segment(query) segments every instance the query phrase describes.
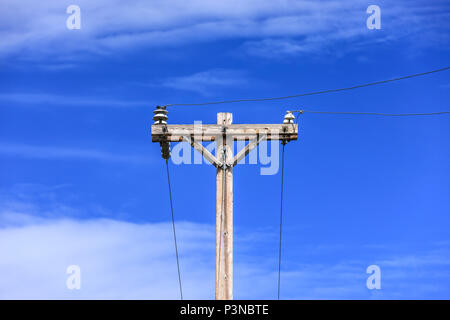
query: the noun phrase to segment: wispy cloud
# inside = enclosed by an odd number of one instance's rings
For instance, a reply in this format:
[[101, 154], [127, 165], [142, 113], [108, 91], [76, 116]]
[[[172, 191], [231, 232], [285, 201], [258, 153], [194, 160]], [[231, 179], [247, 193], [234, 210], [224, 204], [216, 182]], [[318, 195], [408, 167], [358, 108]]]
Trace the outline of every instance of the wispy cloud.
[[86, 107], [118, 107], [122, 108], [129, 107], [136, 107], [149, 106], [152, 104], [147, 101], [123, 100], [114, 99], [99, 97], [86, 97], [68, 96], [44, 93], [0, 93], [0, 106], [6, 106], [10, 103], [26, 105], [34, 105], [41, 104], [59, 106]]
[[[1, 214], [0, 243], [2, 250], [2, 257], [0, 285], [0, 298], [5, 299], [29, 298], [84, 299], [106, 298], [123, 299], [176, 299], [178, 295], [175, 259], [170, 223], [166, 223], [141, 225], [105, 219], [79, 220], [68, 219], [52, 220], [38, 219], [21, 215], [15, 216], [15, 222], [11, 213], [6, 217]], [[184, 239], [180, 245], [185, 292], [188, 298], [212, 298], [214, 279], [213, 259], [214, 245], [214, 230], [211, 226], [184, 222], [178, 224], [179, 239]], [[74, 264], [81, 266], [82, 286], [80, 291], [66, 289], [67, 266]]]
[[287, 56], [293, 56], [298, 54], [307, 52], [311, 51], [314, 47], [310, 43], [306, 43], [302, 41], [298, 41], [291, 39], [266, 39], [259, 41], [248, 41], [243, 44], [242, 49], [249, 54], [254, 56], [258, 56], [268, 58], [284, 58]]
[[90, 160], [112, 162], [135, 163], [137, 164], [150, 163], [153, 158], [139, 155], [127, 154], [119, 154], [106, 151], [91, 149], [69, 148], [65, 147], [45, 146], [40, 146], [24, 144], [15, 144], [3, 142], [0, 142], [0, 154], [12, 157], [20, 157], [34, 159], [48, 159], [71, 160]]
[[162, 84], [163, 86], [175, 89], [191, 91], [205, 95], [205, 96], [214, 94], [216, 90], [239, 86], [245, 86], [248, 82], [248, 80], [243, 72], [235, 70], [213, 69], [186, 76], [177, 77], [166, 79]]
[[[135, 223], [107, 218], [78, 218], [70, 213], [85, 209], [71, 207], [57, 202], [58, 194], [65, 186], [48, 187], [28, 184], [17, 186], [0, 194], [0, 247], [2, 251], [2, 262], [0, 266], [0, 299], [177, 299], [179, 294], [171, 223]], [[286, 254], [282, 274], [282, 297], [288, 299], [361, 299], [382, 298], [389, 299], [448, 298], [450, 252], [444, 243], [427, 251], [414, 253], [407, 249], [394, 255], [386, 252], [383, 248], [369, 250], [376, 253], [369, 261], [357, 255], [351, 260], [329, 259], [313, 262], [303, 263], [299, 260], [293, 261]], [[234, 268], [235, 282], [235, 297], [241, 299], [271, 299], [276, 297], [277, 276], [276, 263], [267, 242], [275, 239], [273, 230], [263, 230], [264, 234], [240, 231], [235, 234], [238, 249]], [[215, 229], [214, 225], [177, 221], [177, 230], [184, 294], [188, 299], [214, 299]], [[372, 292], [366, 288], [366, 267], [371, 264], [378, 264], [382, 271], [382, 290]], [[81, 290], [68, 290], [66, 286], [66, 267], [74, 264], [81, 267]], [[322, 245], [316, 247], [325, 247], [332, 253], [338, 244]], [[303, 248], [300, 244], [299, 252], [307, 252], [315, 248]], [[47, 196], [37, 199], [35, 195], [43, 192]], [[50, 200], [56, 202], [49, 208], [46, 202]], [[339, 252], [347, 248], [343, 245], [339, 245]]]
[[[178, 299], [177, 273], [174, 253], [171, 223], [153, 223], [139, 224], [107, 219], [78, 220], [65, 218], [49, 219], [13, 212], [0, 212], [0, 245], [2, 249], [2, 257], [0, 285], [0, 298], [6, 299], [104, 299]], [[409, 262], [394, 266], [380, 262], [382, 270], [382, 290], [371, 292], [365, 287], [367, 263], [355, 261], [321, 264], [299, 264], [296, 269], [284, 270], [282, 274], [282, 297], [292, 299], [308, 299], [425, 298], [430, 294], [445, 299], [446, 285], [450, 275], [442, 269], [442, 259], [413, 267]], [[215, 228], [211, 225], [185, 222], [177, 222], [183, 286], [185, 297], [191, 299], [212, 299], [214, 295]], [[235, 266], [235, 297], [243, 299], [270, 299], [275, 297], [276, 287], [276, 277], [275, 264], [258, 263], [241, 256]], [[73, 264], [81, 266], [81, 290], [67, 290], [66, 285], [66, 267]], [[404, 259], [399, 255], [398, 260]]]
[[[280, 52], [302, 52], [306, 49], [319, 51], [322, 46], [331, 47], [338, 42], [354, 40], [358, 41], [369, 32], [365, 26], [367, 1], [358, 0], [341, 2], [333, 0], [321, 1], [276, 0], [263, 2], [255, 0], [243, 1], [234, 0], [223, 2], [212, 0], [196, 0], [187, 2], [180, 0], [155, 0], [150, 2], [143, 0], [131, 0], [125, 4], [118, 0], [78, 1], [82, 16], [82, 30], [68, 31], [65, 26], [66, 12], [63, 3], [47, 0], [38, 2], [30, 0], [17, 1], [10, 0], [0, 3], [0, 27], [1, 31], [0, 55], [10, 55], [28, 57], [50, 56], [59, 58], [69, 53], [72, 58], [76, 54], [101, 54], [147, 46], [155, 47], [179, 45], [198, 42], [216, 41], [222, 39], [238, 39], [249, 41], [255, 45], [257, 41], [263, 41], [260, 46], [281, 44]], [[420, 30], [422, 35], [426, 34], [427, 42], [438, 43], [448, 41], [439, 30], [448, 27], [448, 5], [441, 3], [430, 4], [424, 1], [399, 1], [387, 5], [379, 4], [382, 8], [383, 26], [377, 37], [393, 40], [407, 36], [415, 44], [423, 41], [425, 37], [417, 38], [416, 32]], [[285, 41], [280, 41], [287, 38], [295, 40], [297, 45]]]

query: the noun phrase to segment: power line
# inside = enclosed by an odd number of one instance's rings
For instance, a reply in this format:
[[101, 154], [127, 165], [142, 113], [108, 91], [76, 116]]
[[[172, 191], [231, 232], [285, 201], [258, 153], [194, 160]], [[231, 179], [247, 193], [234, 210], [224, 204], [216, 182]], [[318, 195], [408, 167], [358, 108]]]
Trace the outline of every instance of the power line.
[[279, 244], [279, 259], [278, 270], [278, 300], [280, 300], [280, 292], [281, 284], [280, 280], [281, 272], [281, 268], [282, 238], [282, 231], [283, 211], [283, 194], [284, 174], [284, 159], [285, 147], [286, 141], [283, 141], [282, 144], [283, 145], [282, 152], [282, 158], [281, 185], [281, 191], [280, 212], [280, 223]]
[[175, 223], [173, 208], [172, 194], [171, 189], [170, 179], [168, 161], [166, 158], [166, 167], [168, 182], [169, 193], [170, 201], [171, 212], [174, 241], [175, 246], [176, 258], [178, 274], [178, 278], [180, 294], [181, 300], [183, 300], [182, 286], [180, 268], [178, 250], [176, 234]]
[[450, 111], [435, 112], [425, 113], [410, 113], [394, 114], [388, 113], [366, 112], [347, 112], [323, 111], [301, 110], [294, 110], [293, 113], [299, 113], [299, 115], [305, 113], [323, 114], [352, 115], [366, 115], [387, 116], [418, 116], [437, 115], [450, 114]]
[[246, 102], [259, 102], [266, 101], [287, 99], [300, 97], [320, 94], [336, 92], [344, 91], [371, 86], [412, 78], [431, 74], [448, 70], [450, 66], [442, 68], [421, 73], [403, 76], [390, 79], [357, 85], [341, 88], [318, 91], [291, 95], [278, 97], [260, 98], [246, 99], [242, 99], [228, 100], [208, 102], [198, 103], [188, 103], [168, 104], [164, 107], [175, 106], [197, 106], [210, 105], [231, 103]]

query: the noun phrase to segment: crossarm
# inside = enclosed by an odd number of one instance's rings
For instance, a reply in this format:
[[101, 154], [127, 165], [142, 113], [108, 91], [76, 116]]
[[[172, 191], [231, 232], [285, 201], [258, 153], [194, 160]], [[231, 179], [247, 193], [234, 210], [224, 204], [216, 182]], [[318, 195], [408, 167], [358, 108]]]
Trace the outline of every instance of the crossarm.
[[156, 124], [151, 127], [152, 141], [155, 142], [167, 141], [172, 142], [180, 142], [184, 140], [183, 136], [194, 136], [196, 141], [215, 141], [225, 133], [227, 137], [232, 137], [234, 141], [252, 140], [260, 136], [265, 135], [267, 140], [287, 140], [285, 141], [297, 140], [298, 132], [298, 128], [297, 124], [232, 124], [224, 126], [220, 125], [170, 125]]

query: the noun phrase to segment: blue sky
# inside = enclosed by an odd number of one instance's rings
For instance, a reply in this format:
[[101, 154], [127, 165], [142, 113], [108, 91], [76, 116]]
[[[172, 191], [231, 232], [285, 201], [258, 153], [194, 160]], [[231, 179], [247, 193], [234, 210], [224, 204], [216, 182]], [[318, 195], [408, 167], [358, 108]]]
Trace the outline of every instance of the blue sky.
[[[449, 65], [450, 7], [447, 1], [231, 1], [132, 0], [125, 4], [119, 1], [1, 1], [0, 6], [0, 298], [179, 298], [165, 171], [158, 144], [151, 143], [150, 130], [153, 109], [157, 104], [198, 102], [223, 99], [279, 96], [346, 86], [432, 70]], [[373, 299], [450, 298], [450, 206], [449, 160], [450, 117], [442, 116], [397, 118], [303, 114], [299, 122], [299, 140], [286, 145], [286, 158], [282, 298], [291, 299]], [[450, 110], [450, 71], [428, 76], [346, 92], [280, 101], [169, 108], [169, 123], [215, 123], [217, 112], [232, 112], [234, 123], [281, 123], [286, 109], [402, 113]], [[241, 165], [234, 170], [235, 299], [276, 299], [280, 175], [260, 175], [262, 164]], [[185, 298], [214, 298], [215, 212], [215, 169], [208, 165], [171, 165], [174, 198]], [[82, 271], [82, 289], [71, 291], [65, 287], [67, 265], [78, 264]], [[66, 29], [66, 8], [73, 3], [81, 7], [81, 30]], [[366, 268], [373, 264], [381, 266], [382, 290], [368, 290]], [[368, 30], [366, 8], [373, 3], [381, 7], [381, 30]]]

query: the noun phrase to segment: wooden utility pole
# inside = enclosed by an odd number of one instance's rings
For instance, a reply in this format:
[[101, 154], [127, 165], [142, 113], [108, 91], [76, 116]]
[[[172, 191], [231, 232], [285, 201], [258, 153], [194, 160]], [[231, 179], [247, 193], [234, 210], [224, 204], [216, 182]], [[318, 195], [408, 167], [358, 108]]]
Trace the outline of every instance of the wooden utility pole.
[[[217, 125], [167, 125], [167, 111], [162, 107], [158, 107], [154, 112], [155, 123], [151, 127], [152, 141], [160, 143], [164, 158], [170, 157], [169, 142], [189, 142], [194, 149], [201, 153], [204, 158], [216, 167], [216, 287], [215, 296], [217, 300], [233, 300], [233, 167], [238, 163], [263, 140], [279, 140], [284, 141], [297, 140], [298, 130], [297, 125], [293, 123], [294, 116], [288, 111], [282, 124], [232, 124], [232, 113], [217, 113]], [[202, 145], [202, 141], [216, 141], [216, 152], [215, 156]], [[234, 141], [248, 141], [247, 145], [233, 156]]]

